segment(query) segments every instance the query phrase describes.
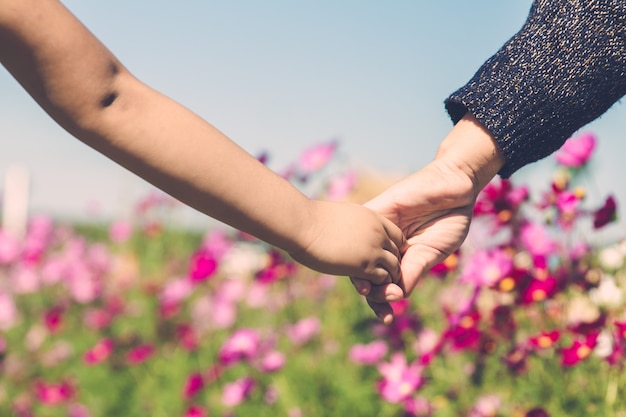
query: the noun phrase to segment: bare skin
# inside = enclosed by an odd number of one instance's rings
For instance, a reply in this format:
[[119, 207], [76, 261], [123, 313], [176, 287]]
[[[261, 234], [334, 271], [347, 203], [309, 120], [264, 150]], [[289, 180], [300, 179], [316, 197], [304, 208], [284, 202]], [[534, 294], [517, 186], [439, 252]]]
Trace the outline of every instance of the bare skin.
[[405, 240], [399, 228], [386, 218], [362, 206], [311, 200], [282, 178], [274, 173], [197, 115], [136, 79], [108, 49], [57, 0], [0, 0], [0, 62], [53, 119], [75, 137], [183, 202], [210, 216], [285, 250], [301, 263], [325, 273], [355, 276], [376, 284], [400, 281], [399, 257], [404, 248]]
[[392, 319], [392, 310], [388, 302], [397, 300], [400, 294], [408, 297], [424, 274], [456, 250], [466, 238], [469, 229], [474, 204], [479, 193], [503, 166], [504, 160], [492, 136], [470, 113], [459, 121], [442, 141], [434, 160], [419, 171], [401, 180], [367, 203], [368, 207], [385, 216], [401, 228], [408, 240], [408, 247], [401, 260], [402, 277], [400, 282], [376, 286], [359, 279], [352, 280], [359, 293], [366, 294], [370, 308], [387, 322]]

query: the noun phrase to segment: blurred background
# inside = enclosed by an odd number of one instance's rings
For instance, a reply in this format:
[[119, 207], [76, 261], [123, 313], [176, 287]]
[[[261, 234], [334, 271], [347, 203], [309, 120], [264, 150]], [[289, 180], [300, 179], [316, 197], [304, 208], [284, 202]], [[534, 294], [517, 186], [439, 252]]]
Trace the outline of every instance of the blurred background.
[[[446, 96], [469, 80], [479, 66], [522, 26], [530, 7], [531, 0], [465, 2], [444, 0], [436, 2], [400, 0], [392, 2], [366, 0], [357, 2], [324, 0], [313, 2], [278, 0], [260, 2], [241, 0], [225, 2], [141, 0], [80, 1], [70, 0], [63, 2], [106, 44], [131, 71], [143, 81], [192, 109], [254, 155], [268, 151], [270, 167], [279, 171], [309, 145], [337, 139], [346, 164], [394, 179], [418, 169], [433, 158], [437, 145], [452, 125], [442, 105]], [[4, 174], [16, 166], [29, 174], [30, 210], [70, 219], [123, 217], [137, 199], [151, 188], [143, 181], [79, 142], [56, 125], [31, 99], [6, 71], [0, 71], [0, 139], [3, 151], [0, 155], [0, 171]], [[619, 102], [605, 116], [583, 129], [597, 134], [600, 146], [594, 158], [592, 185], [588, 192], [602, 196], [613, 190], [619, 202], [625, 200], [620, 164], [624, 154], [624, 106]], [[512, 180], [547, 185], [547, 176], [555, 162], [550, 158], [519, 171]], [[208, 220], [189, 209], [186, 222], [202, 224]]]

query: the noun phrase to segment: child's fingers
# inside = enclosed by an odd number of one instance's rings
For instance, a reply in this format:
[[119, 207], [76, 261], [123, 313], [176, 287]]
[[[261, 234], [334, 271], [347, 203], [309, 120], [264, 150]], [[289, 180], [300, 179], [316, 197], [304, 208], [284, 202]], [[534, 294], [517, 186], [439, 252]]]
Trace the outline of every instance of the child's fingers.
[[393, 310], [389, 303], [380, 303], [374, 302], [368, 299], [367, 302], [370, 307], [376, 315], [384, 324], [388, 325], [392, 323], [393, 319]]
[[382, 284], [386, 282], [399, 282], [401, 278], [401, 267], [400, 260], [397, 255], [390, 251], [384, 250], [378, 260], [378, 267], [384, 269], [388, 274], [391, 279], [388, 281], [373, 282], [378, 285]]
[[403, 300], [404, 296], [404, 292], [397, 284], [391, 283], [380, 285], [371, 285], [371, 286], [366, 296], [369, 301], [376, 303], [386, 303]]
[[367, 280], [359, 278], [351, 277], [350, 278], [350, 279], [357, 292], [362, 295], [367, 296], [369, 293], [371, 289], [371, 282]]
[[379, 218], [390, 240], [388, 247], [385, 247], [385, 249], [393, 253], [396, 257], [400, 257], [404, 252], [408, 246], [406, 238], [402, 232], [402, 230], [391, 221], [385, 217], [379, 214]]

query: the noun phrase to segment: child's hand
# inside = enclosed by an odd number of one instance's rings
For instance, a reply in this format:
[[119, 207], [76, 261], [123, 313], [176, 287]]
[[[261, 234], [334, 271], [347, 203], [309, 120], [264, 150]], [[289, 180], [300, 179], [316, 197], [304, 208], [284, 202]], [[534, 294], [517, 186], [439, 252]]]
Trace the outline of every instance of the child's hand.
[[400, 229], [384, 217], [363, 206], [357, 204], [326, 202], [312, 200], [311, 205], [311, 223], [303, 225], [301, 249], [289, 253], [293, 258], [304, 265], [324, 273], [357, 277], [377, 285], [400, 281], [400, 256], [406, 245], [406, 241]]

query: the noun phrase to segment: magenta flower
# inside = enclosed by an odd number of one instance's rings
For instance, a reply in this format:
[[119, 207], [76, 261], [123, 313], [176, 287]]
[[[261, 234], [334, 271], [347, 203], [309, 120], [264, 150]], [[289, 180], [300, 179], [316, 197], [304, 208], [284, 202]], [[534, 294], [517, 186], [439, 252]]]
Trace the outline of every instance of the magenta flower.
[[208, 417], [208, 412], [201, 406], [197, 405], [193, 405], [188, 408], [187, 409], [183, 417]]
[[466, 283], [470, 283], [476, 286], [481, 286], [492, 287], [511, 272], [513, 265], [511, 257], [508, 253], [500, 249], [493, 249], [488, 251], [480, 251], [471, 258], [460, 276], [460, 280]]
[[534, 278], [532, 279], [521, 295], [521, 299], [524, 304], [529, 304], [543, 301], [552, 296], [557, 291], [557, 280], [554, 278], [549, 276], [541, 279]]
[[65, 309], [60, 306], [54, 306], [44, 312], [44, 323], [47, 329], [51, 334], [58, 333], [63, 325]]
[[237, 329], [231, 336], [222, 346], [219, 353], [219, 359], [222, 364], [229, 365], [244, 360], [249, 360], [255, 357], [258, 353], [260, 348], [261, 342], [259, 334], [255, 330], [249, 329]]
[[239, 405], [249, 397], [255, 386], [255, 380], [249, 377], [246, 377], [227, 384], [224, 387], [222, 395], [222, 403], [228, 407], [233, 407]]
[[334, 155], [338, 145], [337, 141], [333, 141], [328, 143], [316, 145], [304, 151], [300, 157], [298, 163], [298, 168], [306, 175], [310, 174], [322, 168], [331, 160]]
[[188, 275], [192, 283], [196, 284], [204, 281], [211, 277], [218, 269], [218, 262], [210, 251], [204, 249], [200, 249], [191, 256]]
[[391, 357], [390, 362], [383, 362], [378, 365], [378, 369], [382, 377], [378, 384], [378, 391], [382, 398], [387, 401], [393, 403], [398, 403], [406, 400], [422, 385], [422, 368], [417, 362], [407, 365], [406, 358], [402, 353], [398, 352]]
[[383, 357], [387, 354], [388, 348], [387, 344], [381, 340], [376, 340], [366, 344], [356, 344], [350, 349], [349, 356], [353, 362], [364, 365], [372, 365], [381, 361]]
[[205, 382], [203, 377], [201, 373], [197, 372], [189, 375], [185, 383], [183, 391], [183, 397], [185, 400], [189, 400], [202, 390], [205, 386]]
[[599, 333], [597, 332], [588, 334], [583, 340], [575, 340], [569, 347], [561, 349], [561, 364], [566, 367], [573, 366], [590, 356], [591, 353], [596, 346]]
[[143, 362], [150, 358], [154, 354], [155, 350], [154, 346], [148, 344], [144, 344], [136, 347], [130, 350], [126, 355], [126, 362], [130, 365], [135, 365]]
[[594, 229], [598, 229], [616, 220], [617, 218], [617, 207], [615, 198], [613, 196], [609, 196], [605, 201], [604, 205], [594, 212], [593, 213], [593, 223]]
[[75, 388], [68, 380], [64, 380], [58, 383], [49, 383], [42, 381], [37, 381], [35, 384], [35, 391], [37, 399], [43, 404], [49, 406], [53, 406], [67, 402], [75, 396]]
[[587, 133], [574, 138], [571, 138], [566, 141], [561, 148], [555, 155], [557, 162], [563, 166], [577, 168], [582, 167], [589, 159], [595, 148], [596, 143], [596, 139], [593, 134]]
[[104, 361], [109, 357], [113, 350], [113, 341], [108, 338], [104, 338], [99, 341], [91, 348], [85, 353], [84, 358], [85, 363], [89, 365], [93, 365], [98, 364]]
[[306, 318], [302, 319], [296, 323], [286, 329], [286, 333], [293, 343], [297, 345], [302, 345], [306, 343], [314, 336], [318, 333], [321, 325], [318, 317], [313, 316]]

